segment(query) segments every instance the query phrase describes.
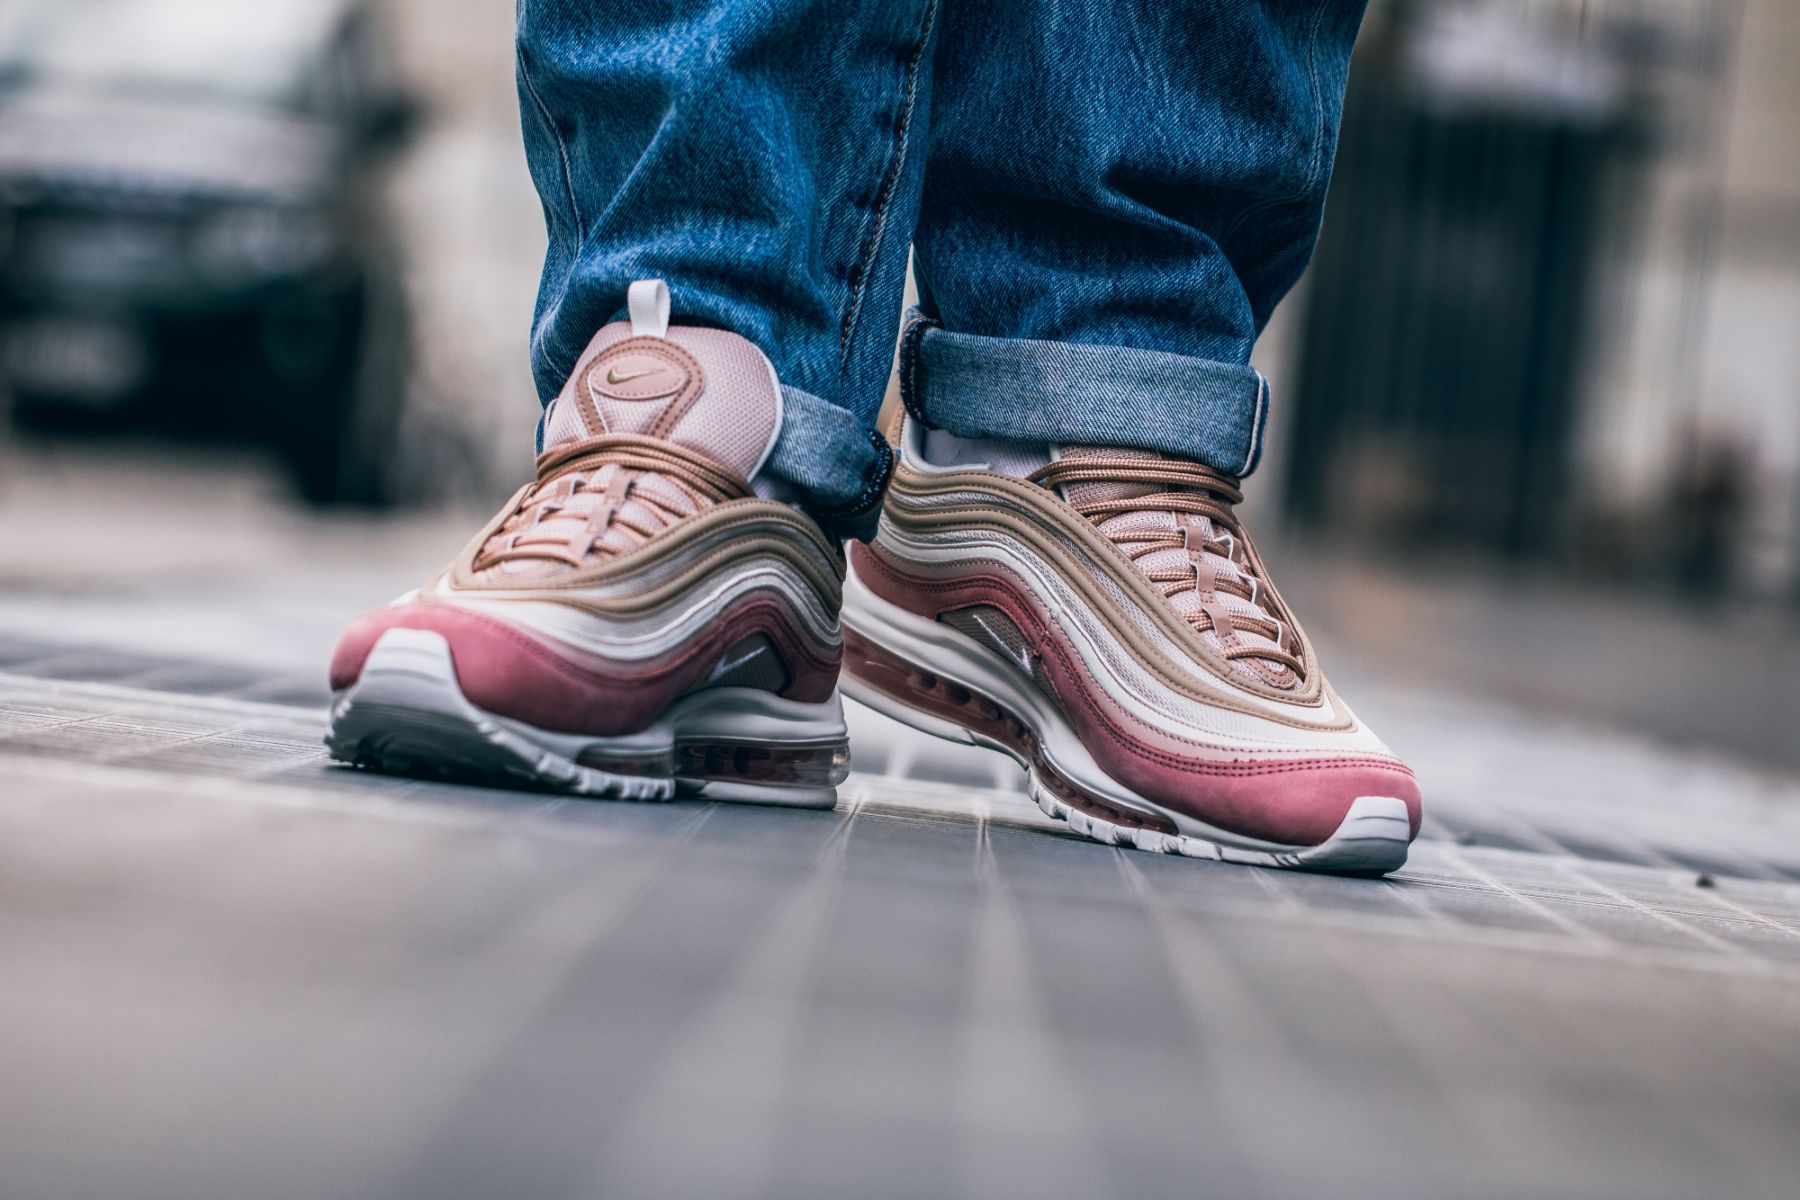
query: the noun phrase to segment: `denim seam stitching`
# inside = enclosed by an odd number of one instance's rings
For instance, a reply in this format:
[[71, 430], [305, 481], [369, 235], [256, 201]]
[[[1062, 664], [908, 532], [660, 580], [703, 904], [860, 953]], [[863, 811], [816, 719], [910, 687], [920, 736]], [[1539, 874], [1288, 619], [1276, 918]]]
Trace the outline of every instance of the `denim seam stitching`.
[[1320, 0], [1307, 41], [1307, 65], [1312, 104], [1317, 120], [1306, 176], [1295, 191], [1282, 197], [1266, 199], [1251, 205], [1238, 214], [1215, 242], [1221, 251], [1247, 220], [1271, 209], [1292, 203], [1303, 198], [1317, 185], [1325, 142], [1325, 122], [1323, 114], [1323, 94], [1318, 71], [1318, 40], [1328, 7], [1327, 0]]
[[909, 148], [912, 118], [916, 105], [921, 64], [934, 29], [939, 0], [928, 0], [919, 28], [918, 40], [911, 53], [904, 73], [903, 100], [897, 124], [896, 141], [876, 202], [871, 235], [848, 280], [850, 297], [840, 328], [840, 359], [847, 358], [860, 313], [869, 272], [883, 239], [892, 202], [905, 166]]
[[866, 479], [862, 489], [850, 500], [840, 505], [820, 509], [820, 515], [831, 523], [865, 514], [877, 505], [885, 493], [895, 465], [895, 456], [891, 447], [878, 430], [868, 430], [869, 440], [880, 461], [871, 479]]
[[[544, 321], [530, 340], [530, 351], [534, 359], [542, 359], [554, 363], [567, 360], [569, 368], [560, 373], [566, 375], [580, 358], [581, 349], [570, 353], [567, 344], [562, 341], [560, 332], [552, 321]], [[559, 309], [567, 294], [566, 287], [558, 294], [555, 307]]]
[[1238, 473], [1241, 477], [1249, 474], [1257, 459], [1264, 421], [1266, 416], [1269, 386], [1266, 378], [1258, 371], [1258, 386], [1253, 421], [1243, 466]]
[[902, 404], [906, 412], [926, 428], [934, 427], [924, 411], [919, 378], [924, 337], [937, 323], [916, 312], [908, 320], [902, 334], [899, 356], [899, 379]]
[[515, 53], [520, 79], [531, 99], [541, 121], [557, 146], [565, 190], [565, 197], [571, 213], [578, 243], [584, 239], [585, 223], [575, 192], [572, 177], [572, 165], [566, 141], [531, 77], [522, 48], [517, 48]]

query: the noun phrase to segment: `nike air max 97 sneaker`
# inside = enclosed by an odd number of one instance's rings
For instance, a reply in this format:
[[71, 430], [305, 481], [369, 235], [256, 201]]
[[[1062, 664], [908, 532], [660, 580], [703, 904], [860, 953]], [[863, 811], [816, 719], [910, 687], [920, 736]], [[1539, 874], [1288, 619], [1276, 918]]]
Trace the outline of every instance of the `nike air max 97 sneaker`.
[[716, 799], [829, 807], [848, 766], [846, 732], [836, 688], [842, 648], [838, 617], [844, 566], [839, 548], [800, 509], [758, 495], [759, 473], [781, 428], [782, 394], [773, 367], [753, 343], [726, 331], [668, 325], [668, 292], [659, 281], [640, 281], [629, 290], [630, 321], [607, 325], [593, 338], [547, 415], [536, 481], [518, 492], [449, 567], [416, 591], [357, 620], [342, 638], [330, 670], [334, 699], [327, 743], [334, 758], [378, 769], [452, 776], [618, 798], [665, 799], [679, 792]]
[[1042, 809], [1096, 840], [1147, 850], [1265, 865], [1378, 875], [1401, 867], [1420, 820], [1420, 794], [1413, 774], [1345, 706], [1325, 680], [1309, 641], [1279, 597], [1237, 516], [1238, 481], [1206, 467], [1133, 450], [962, 442], [908, 421], [876, 542], [853, 548], [845, 609], [845, 693], [925, 732], [1003, 751], [1028, 769], [1032, 794]]

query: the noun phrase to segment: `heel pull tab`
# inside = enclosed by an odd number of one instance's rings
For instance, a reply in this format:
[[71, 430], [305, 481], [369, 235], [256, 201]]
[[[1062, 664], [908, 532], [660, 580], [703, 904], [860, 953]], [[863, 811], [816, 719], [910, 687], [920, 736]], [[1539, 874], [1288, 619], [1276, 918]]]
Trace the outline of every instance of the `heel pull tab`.
[[665, 282], [659, 278], [634, 281], [628, 288], [628, 309], [632, 336], [666, 337], [671, 309], [670, 292]]

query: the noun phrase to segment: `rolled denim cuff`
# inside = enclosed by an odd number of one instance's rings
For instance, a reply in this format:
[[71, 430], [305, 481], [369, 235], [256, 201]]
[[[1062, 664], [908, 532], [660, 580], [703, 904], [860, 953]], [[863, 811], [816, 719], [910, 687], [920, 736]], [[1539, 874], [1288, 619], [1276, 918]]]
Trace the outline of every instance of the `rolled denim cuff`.
[[894, 456], [883, 436], [861, 424], [851, 413], [812, 394], [784, 385], [782, 425], [764, 470], [801, 490], [804, 507], [831, 536], [868, 541], [874, 536], [881, 500], [893, 468]]
[[989, 337], [949, 332], [914, 308], [909, 314], [901, 345], [901, 394], [911, 417], [960, 437], [1045, 443], [1128, 447], [1169, 453], [1239, 477], [1252, 473], [1259, 459], [1270, 396], [1267, 380], [1249, 365], [1125, 347]]

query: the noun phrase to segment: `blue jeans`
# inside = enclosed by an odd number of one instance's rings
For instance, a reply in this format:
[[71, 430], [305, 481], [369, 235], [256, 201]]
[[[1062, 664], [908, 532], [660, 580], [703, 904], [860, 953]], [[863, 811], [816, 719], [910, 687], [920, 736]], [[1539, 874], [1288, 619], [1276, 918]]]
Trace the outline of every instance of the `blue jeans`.
[[872, 427], [889, 377], [909, 244], [921, 300], [902, 337], [902, 395], [918, 420], [964, 437], [1128, 446], [1167, 451], [1240, 476], [1255, 468], [1270, 395], [1248, 357], [1273, 308], [1305, 268], [1321, 219], [1349, 60], [1364, 0], [519, 0], [517, 62], [526, 149], [550, 235], [531, 342], [536, 387], [548, 401], [597, 327], [622, 315], [628, 283], [647, 276], [669, 281], [677, 321], [733, 329], [770, 355], [786, 388], [786, 421], [769, 465], [829, 528], [851, 537], [870, 533], [892, 456]]

